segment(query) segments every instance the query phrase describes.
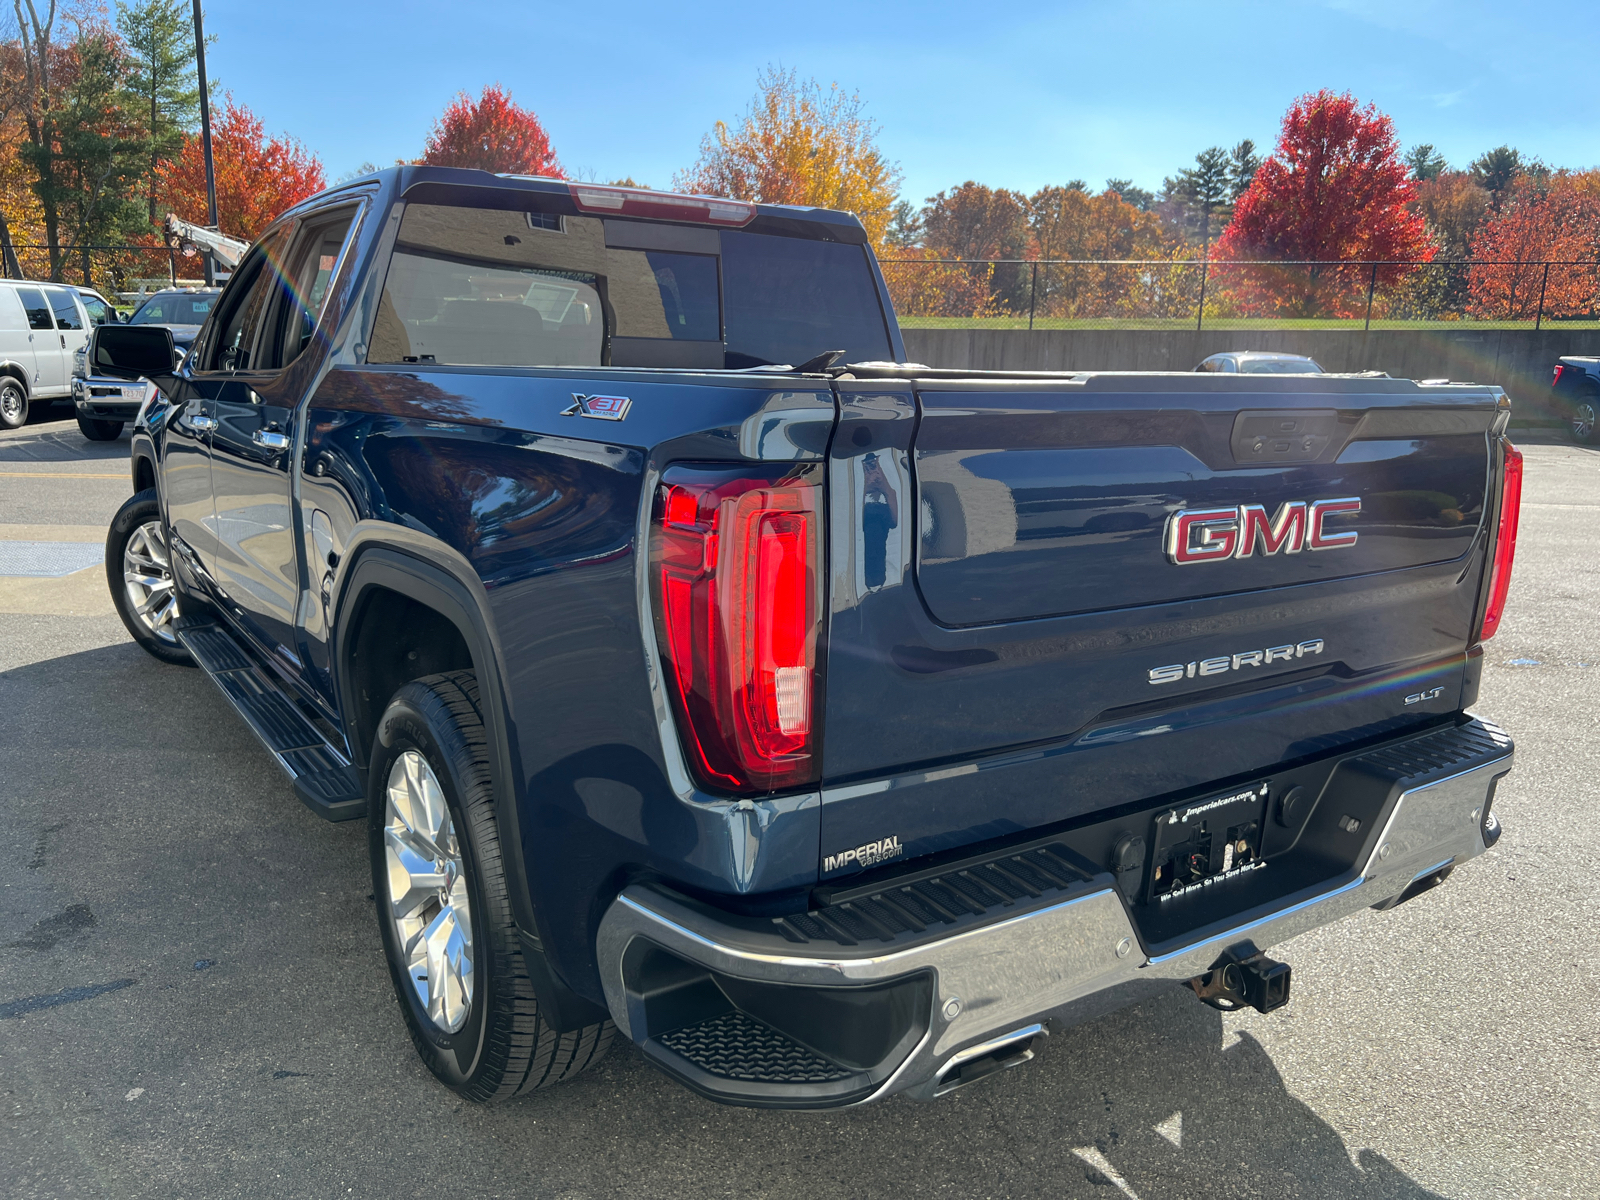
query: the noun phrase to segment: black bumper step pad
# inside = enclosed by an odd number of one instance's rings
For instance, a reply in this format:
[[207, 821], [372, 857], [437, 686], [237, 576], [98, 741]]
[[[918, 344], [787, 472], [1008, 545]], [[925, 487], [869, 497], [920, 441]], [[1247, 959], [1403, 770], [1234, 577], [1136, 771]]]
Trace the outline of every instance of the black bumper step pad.
[[257, 664], [246, 648], [229, 631], [214, 623], [183, 619], [175, 629], [181, 642], [292, 779], [296, 795], [317, 814], [331, 821], [354, 819], [365, 815], [365, 797], [359, 774], [267, 670]]
[[719, 1078], [770, 1084], [805, 1084], [828, 1083], [849, 1079], [855, 1072], [838, 1066], [780, 1032], [736, 1010], [702, 1022], [662, 1034], [655, 1040], [700, 1070]]
[[1444, 728], [1427, 735], [1397, 745], [1381, 748], [1359, 757], [1358, 763], [1390, 775], [1397, 781], [1404, 779], [1409, 788], [1415, 788], [1483, 765], [1506, 755], [1512, 748], [1512, 739], [1498, 726], [1480, 717], [1467, 724]]
[[774, 918], [773, 925], [787, 940], [797, 943], [822, 942], [845, 946], [916, 939], [933, 930], [945, 936], [955, 928], [1002, 915], [1019, 905], [1035, 906], [1065, 898], [1103, 884], [1078, 856], [1061, 844], [1045, 844], [1009, 851], [985, 861], [961, 863], [890, 882], [875, 888], [834, 894], [830, 902], [806, 913]]

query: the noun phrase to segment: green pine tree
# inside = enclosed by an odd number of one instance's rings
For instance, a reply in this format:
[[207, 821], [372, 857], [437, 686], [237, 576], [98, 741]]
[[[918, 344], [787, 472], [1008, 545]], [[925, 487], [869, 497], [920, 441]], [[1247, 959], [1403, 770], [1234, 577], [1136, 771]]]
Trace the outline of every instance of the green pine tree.
[[124, 64], [118, 43], [108, 35], [89, 32], [77, 41], [78, 73], [62, 94], [56, 121], [57, 134], [53, 148], [26, 147], [24, 153], [33, 158], [41, 197], [54, 205], [78, 250], [84, 284], [92, 283], [91, 245], [120, 242], [143, 225], [136, 189], [146, 170], [148, 140], [129, 106], [130, 97], [123, 87]]
[[141, 119], [146, 125], [149, 146], [146, 185], [148, 220], [153, 226], [157, 219], [157, 182], [160, 163], [177, 155], [186, 133], [194, 131], [199, 119], [199, 96], [191, 5], [182, 0], [119, 0], [117, 25], [126, 42], [129, 55], [127, 89], [138, 97]]

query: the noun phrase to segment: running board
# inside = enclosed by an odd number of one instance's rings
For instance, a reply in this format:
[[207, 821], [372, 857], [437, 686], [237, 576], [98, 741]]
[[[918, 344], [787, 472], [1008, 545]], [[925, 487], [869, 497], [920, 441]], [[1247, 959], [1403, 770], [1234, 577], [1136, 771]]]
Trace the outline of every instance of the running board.
[[366, 811], [365, 792], [358, 772], [313, 724], [269, 672], [258, 666], [250, 654], [229, 631], [212, 620], [184, 618], [175, 623], [175, 635], [265, 746], [292, 781], [296, 796], [312, 811], [330, 822], [362, 818]]

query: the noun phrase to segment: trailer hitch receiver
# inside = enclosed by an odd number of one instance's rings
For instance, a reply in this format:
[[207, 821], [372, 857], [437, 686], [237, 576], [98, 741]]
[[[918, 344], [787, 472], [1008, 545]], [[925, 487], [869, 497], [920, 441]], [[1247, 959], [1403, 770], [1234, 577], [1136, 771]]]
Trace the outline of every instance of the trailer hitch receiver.
[[1250, 1006], [1263, 1014], [1286, 1005], [1290, 996], [1291, 966], [1271, 959], [1248, 944], [1226, 955], [1207, 973], [1189, 980], [1189, 985], [1201, 1001], [1223, 1012]]

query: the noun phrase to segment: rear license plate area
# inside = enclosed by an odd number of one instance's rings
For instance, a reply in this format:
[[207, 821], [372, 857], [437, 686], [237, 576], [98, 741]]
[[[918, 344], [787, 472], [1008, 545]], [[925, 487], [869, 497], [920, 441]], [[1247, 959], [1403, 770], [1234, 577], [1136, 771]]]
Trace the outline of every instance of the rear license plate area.
[[1262, 838], [1267, 812], [1268, 786], [1264, 783], [1158, 812], [1154, 821], [1148, 900], [1165, 903], [1201, 892], [1224, 881], [1243, 877], [1266, 865], [1261, 856]]

